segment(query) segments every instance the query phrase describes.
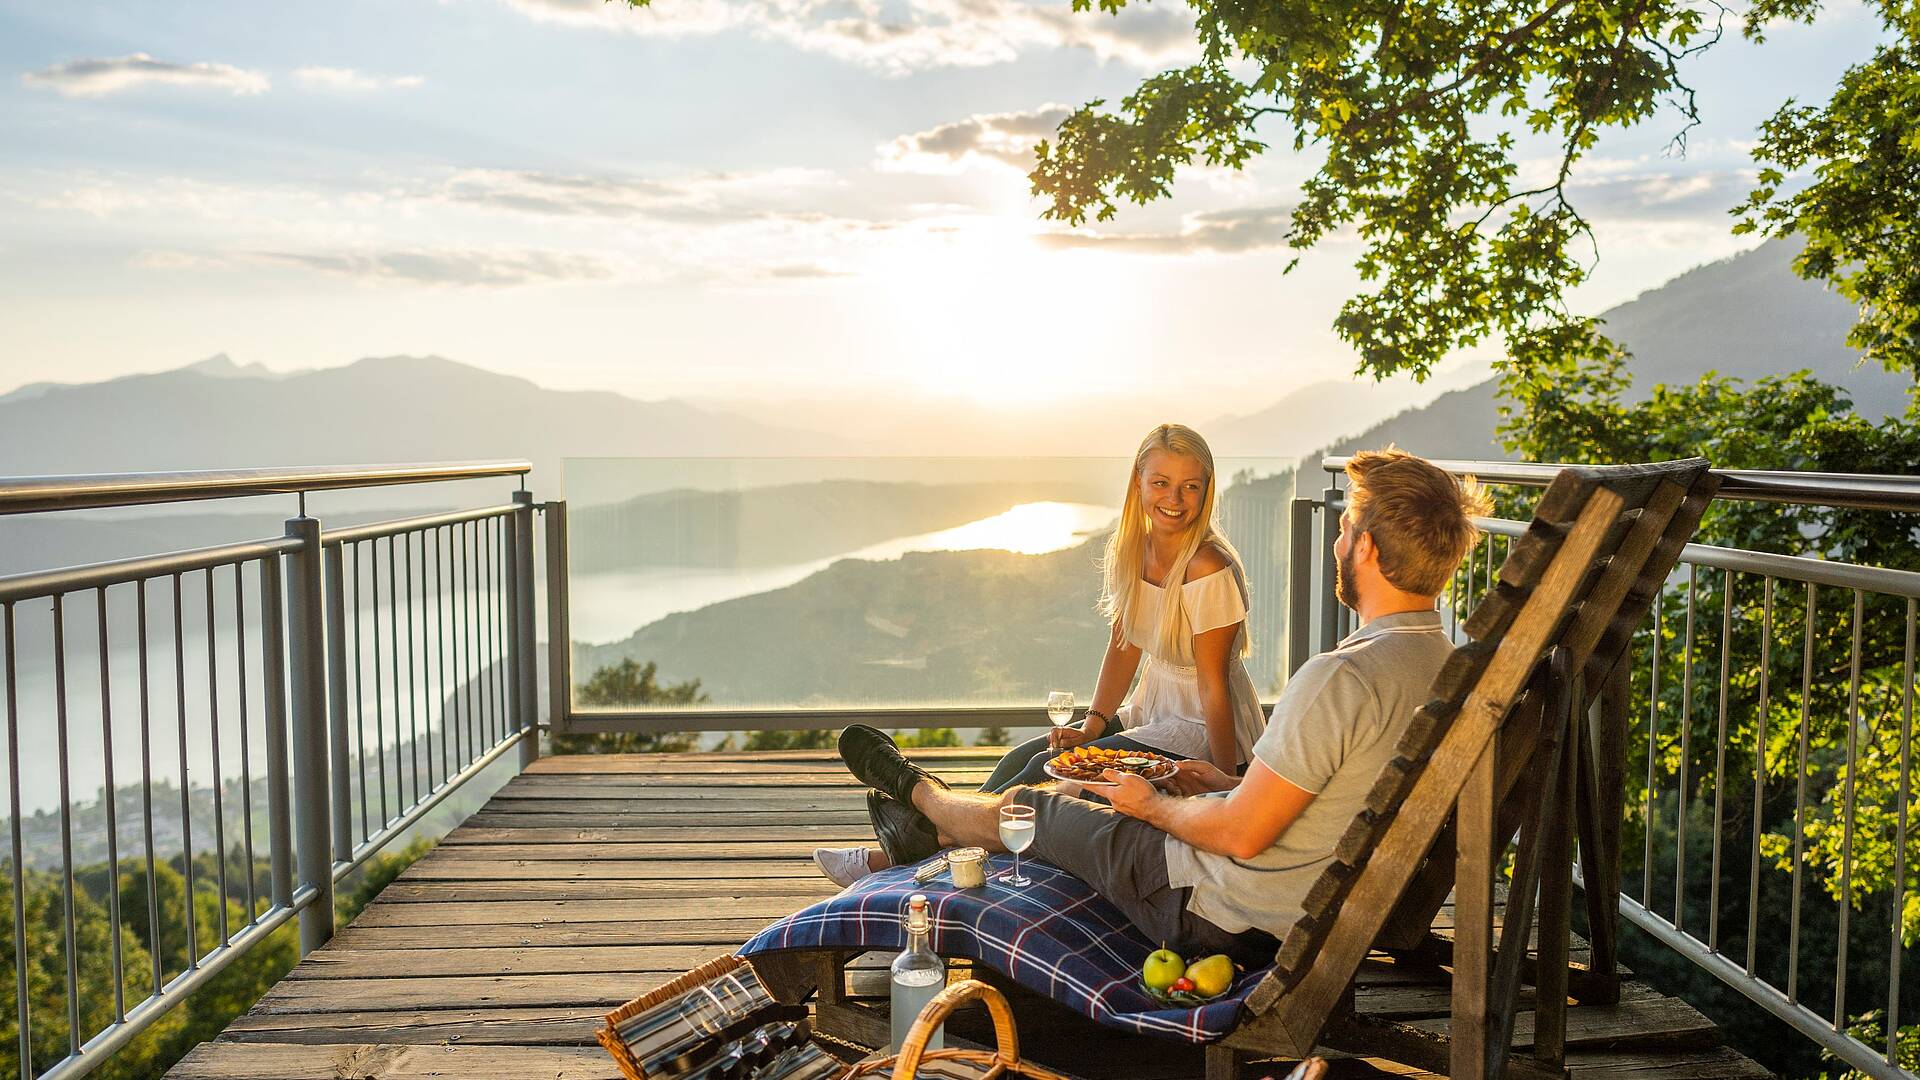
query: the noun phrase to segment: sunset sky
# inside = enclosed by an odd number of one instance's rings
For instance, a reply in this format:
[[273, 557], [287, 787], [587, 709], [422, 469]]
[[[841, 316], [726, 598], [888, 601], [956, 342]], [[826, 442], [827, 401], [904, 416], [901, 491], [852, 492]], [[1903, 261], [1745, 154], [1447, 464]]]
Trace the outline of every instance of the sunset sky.
[[[85, 381], [178, 366], [217, 352], [284, 371], [394, 353], [433, 353], [560, 387], [615, 389], [642, 397], [780, 397], [885, 390], [1033, 404], [1084, 392], [1151, 393], [1169, 382], [1266, 400], [1354, 366], [1328, 325], [1353, 282], [1351, 245], [1329, 242], [1284, 277], [1286, 209], [1312, 161], [1275, 151], [1244, 174], [1193, 170], [1173, 200], [1076, 233], [1040, 220], [1027, 188], [1028, 149], [1073, 103], [1122, 95], [1143, 76], [1193, 55], [1189, 10], [1159, 3], [1114, 17], [1024, 0], [664, 0], [643, 11], [593, 0], [357, 0], [313, 6], [208, 1], [139, 5], [0, 0], [0, 392], [33, 380]], [[1707, 119], [1683, 159], [1662, 155], [1676, 117], [1610, 136], [1577, 176], [1579, 205], [1598, 222], [1603, 260], [1579, 305], [1597, 312], [1696, 264], [1741, 250], [1724, 213], [1746, 191], [1753, 126], [1786, 96], [1823, 99], [1845, 64], [1866, 54], [1878, 28], [1859, 8], [1840, 5], [1815, 28], [1780, 27], [1764, 47], [1730, 39], [1690, 69]]]

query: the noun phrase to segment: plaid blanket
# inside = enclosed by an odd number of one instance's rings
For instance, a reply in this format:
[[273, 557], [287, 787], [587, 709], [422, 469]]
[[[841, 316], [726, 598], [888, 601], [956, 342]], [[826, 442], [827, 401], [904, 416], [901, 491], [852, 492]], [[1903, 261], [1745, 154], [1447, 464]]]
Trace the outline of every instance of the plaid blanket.
[[[838, 895], [785, 918], [762, 930], [739, 951], [742, 957], [779, 950], [810, 949], [899, 950], [906, 944], [901, 916], [912, 893], [925, 892], [932, 912], [931, 946], [938, 954], [982, 961], [1021, 984], [1110, 1027], [1198, 1043], [1217, 1040], [1238, 1025], [1241, 1001], [1264, 971], [1243, 973], [1224, 997], [1195, 1008], [1166, 1007], [1148, 996], [1140, 984], [1140, 964], [1160, 943], [1148, 941], [1125, 917], [1078, 878], [1043, 861], [1026, 859], [1021, 867], [1034, 884], [1017, 890], [991, 880], [985, 889], [956, 890], [945, 872], [923, 886], [913, 883], [911, 866], [873, 874]], [[1012, 856], [992, 856], [989, 875], [1012, 869]]]

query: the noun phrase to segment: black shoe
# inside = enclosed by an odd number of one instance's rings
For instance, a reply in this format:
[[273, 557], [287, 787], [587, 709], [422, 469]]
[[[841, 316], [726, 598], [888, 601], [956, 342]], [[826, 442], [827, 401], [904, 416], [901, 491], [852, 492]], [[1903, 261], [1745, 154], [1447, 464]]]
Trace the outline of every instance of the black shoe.
[[866, 799], [868, 811], [880, 848], [893, 866], [916, 864], [941, 849], [935, 828], [924, 815], [876, 790], [868, 790]]
[[904, 757], [890, 737], [880, 730], [864, 725], [854, 725], [843, 729], [838, 740], [838, 752], [852, 774], [866, 786], [879, 790], [904, 807], [912, 809], [911, 791], [922, 780], [943, 789], [949, 785]]

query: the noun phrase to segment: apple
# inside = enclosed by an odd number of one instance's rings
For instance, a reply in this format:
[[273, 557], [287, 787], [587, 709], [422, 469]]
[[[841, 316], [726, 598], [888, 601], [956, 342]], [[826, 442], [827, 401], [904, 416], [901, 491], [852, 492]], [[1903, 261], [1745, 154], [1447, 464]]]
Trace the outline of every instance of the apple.
[[1171, 990], [1178, 992], [1194, 992], [1196, 984], [1189, 978], [1183, 976], [1175, 981], [1172, 985]]
[[1185, 961], [1177, 954], [1163, 947], [1148, 955], [1142, 966], [1142, 978], [1145, 985], [1151, 989], [1164, 992], [1185, 974]]
[[1186, 976], [1194, 981], [1195, 991], [1202, 996], [1211, 998], [1222, 994], [1231, 987], [1235, 972], [1231, 959], [1225, 955], [1216, 954], [1197, 961], [1187, 969]]

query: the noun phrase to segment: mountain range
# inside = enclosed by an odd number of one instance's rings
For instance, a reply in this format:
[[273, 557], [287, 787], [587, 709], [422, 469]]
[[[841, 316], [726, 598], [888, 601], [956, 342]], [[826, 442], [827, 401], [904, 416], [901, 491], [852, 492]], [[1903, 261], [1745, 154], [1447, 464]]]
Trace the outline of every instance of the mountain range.
[[803, 433], [671, 400], [641, 401], [611, 392], [548, 390], [525, 378], [492, 373], [438, 356], [367, 358], [341, 367], [277, 374], [257, 365], [243, 367], [221, 357], [176, 370], [87, 384], [31, 383], [0, 398], [0, 472], [21, 475], [522, 458], [533, 461], [537, 478], [557, 477], [563, 457], [742, 456], [853, 452], [863, 448], [825, 434]]

